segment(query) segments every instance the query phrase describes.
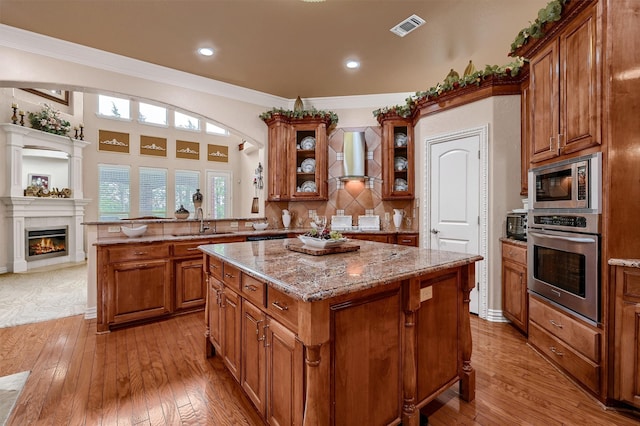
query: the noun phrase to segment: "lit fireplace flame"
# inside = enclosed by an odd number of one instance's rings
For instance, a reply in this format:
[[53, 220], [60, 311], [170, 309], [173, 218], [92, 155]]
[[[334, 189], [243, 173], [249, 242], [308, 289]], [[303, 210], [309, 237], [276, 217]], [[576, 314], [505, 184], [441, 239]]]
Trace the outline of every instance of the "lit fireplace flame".
[[29, 247], [30, 251], [30, 255], [38, 255], [61, 251], [65, 250], [64, 242], [56, 243], [53, 239], [49, 238], [42, 238], [42, 239], [34, 243]]

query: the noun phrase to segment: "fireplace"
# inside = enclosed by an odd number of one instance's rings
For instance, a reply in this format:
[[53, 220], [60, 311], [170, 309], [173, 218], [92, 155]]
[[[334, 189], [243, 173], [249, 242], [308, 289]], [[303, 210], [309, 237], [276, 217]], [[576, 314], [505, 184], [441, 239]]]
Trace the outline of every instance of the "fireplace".
[[31, 228], [25, 229], [26, 239], [26, 260], [30, 261], [61, 256], [66, 256], [68, 253], [68, 226], [61, 226], [53, 228]]

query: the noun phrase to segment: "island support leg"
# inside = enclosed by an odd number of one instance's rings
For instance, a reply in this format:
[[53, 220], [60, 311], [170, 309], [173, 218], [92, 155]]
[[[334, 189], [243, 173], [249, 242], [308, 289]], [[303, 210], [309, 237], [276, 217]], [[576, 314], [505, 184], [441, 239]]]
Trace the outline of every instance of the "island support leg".
[[462, 338], [462, 354], [463, 362], [462, 371], [459, 389], [461, 397], [465, 401], [470, 402], [475, 399], [475, 369], [471, 366], [472, 344], [472, 338], [470, 324], [470, 315], [469, 311], [470, 293], [475, 285], [475, 265], [471, 264], [466, 266], [462, 272], [463, 300], [463, 306], [461, 312], [462, 320], [461, 324], [462, 328], [461, 332]]
[[416, 330], [415, 323], [416, 313], [413, 311], [405, 312], [405, 336], [403, 370], [403, 391], [402, 426], [419, 426], [420, 422], [420, 414], [415, 405], [416, 401], [417, 386], [416, 351]]
[[328, 425], [330, 421], [329, 405], [330, 405], [329, 367], [328, 344], [305, 347], [306, 378], [306, 394], [304, 412], [303, 425], [307, 426]]

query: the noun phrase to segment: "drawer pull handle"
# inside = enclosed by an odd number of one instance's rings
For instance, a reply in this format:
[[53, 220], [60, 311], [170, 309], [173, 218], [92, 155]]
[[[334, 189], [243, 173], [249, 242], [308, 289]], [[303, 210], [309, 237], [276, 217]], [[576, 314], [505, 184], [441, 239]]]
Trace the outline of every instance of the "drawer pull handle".
[[245, 285], [244, 288], [254, 292], [257, 291], [258, 288], [256, 286], [252, 285]]
[[556, 348], [552, 346], [548, 348], [552, 351], [551, 352], [558, 356], [563, 356], [563, 352], [561, 352]]
[[563, 325], [556, 322], [552, 319], [551, 318], [550, 322], [552, 325], [558, 328], [562, 329], [563, 327]]
[[281, 311], [286, 311], [288, 310], [288, 306], [282, 306], [278, 301], [274, 301], [273, 303], [272, 301], [272, 306], [273, 306], [277, 309]]
[[140, 251], [138, 252], [134, 252], [134, 254], [138, 256], [143, 255], [149, 254], [148, 253], [144, 251]]
[[235, 278], [234, 275], [227, 273], [225, 273], [225, 276], [232, 279]]
[[191, 248], [187, 248], [187, 251], [193, 251], [197, 250], [197, 247], [193, 247]]
[[210, 267], [213, 269], [218, 269], [218, 266], [213, 264], [210, 264]]

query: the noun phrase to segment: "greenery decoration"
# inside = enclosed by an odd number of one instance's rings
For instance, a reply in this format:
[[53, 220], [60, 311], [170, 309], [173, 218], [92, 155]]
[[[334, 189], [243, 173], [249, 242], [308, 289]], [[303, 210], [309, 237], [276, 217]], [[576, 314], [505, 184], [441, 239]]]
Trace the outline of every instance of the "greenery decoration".
[[449, 73], [443, 81], [425, 91], [419, 91], [412, 97], [406, 99], [406, 104], [378, 109], [373, 111], [374, 118], [386, 114], [390, 112], [394, 112], [402, 117], [410, 117], [413, 113], [416, 105], [419, 101], [433, 99], [447, 92], [473, 85], [478, 86], [486, 79], [492, 77], [504, 78], [517, 76], [526, 62], [523, 58], [517, 57], [514, 61], [508, 64], [500, 66], [496, 65], [487, 65], [483, 70], [475, 71], [470, 74], [461, 77], [456, 73]]
[[281, 115], [286, 117], [295, 119], [312, 118], [329, 119], [331, 127], [332, 126], [338, 123], [338, 115], [331, 111], [318, 110], [314, 108], [310, 109], [292, 110], [287, 110], [280, 108], [274, 108], [259, 115], [259, 118], [265, 121], [269, 120], [275, 115]]
[[60, 117], [60, 112], [51, 108], [48, 104], [44, 104], [43, 110], [37, 113], [29, 112], [29, 120], [33, 128], [42, 131], [59, 135], [66, 135], [70, 130], [71, 126], [69, 121], [65, 120]]
[[519, 32], [511, 46], [510, 55], [513, 55], [516, 50], [529, 42], [530, 38], [538, 39], [544, 36], [544, 27], [546, 23], [558, 21], [561, 17], [563, 6], [571, 0], [552, 0], [546, 7], [539, 10], [537, 18], [529, 27], [523, 29]]

